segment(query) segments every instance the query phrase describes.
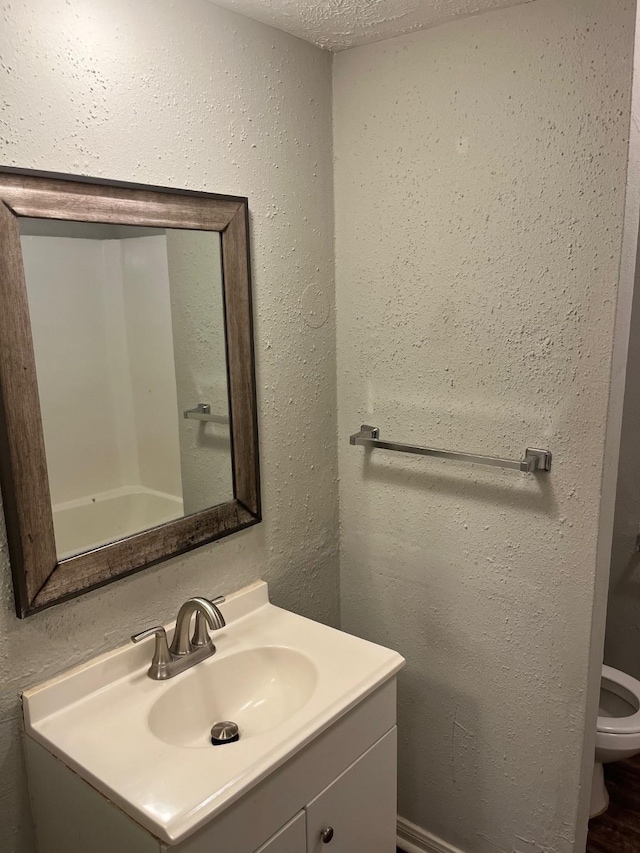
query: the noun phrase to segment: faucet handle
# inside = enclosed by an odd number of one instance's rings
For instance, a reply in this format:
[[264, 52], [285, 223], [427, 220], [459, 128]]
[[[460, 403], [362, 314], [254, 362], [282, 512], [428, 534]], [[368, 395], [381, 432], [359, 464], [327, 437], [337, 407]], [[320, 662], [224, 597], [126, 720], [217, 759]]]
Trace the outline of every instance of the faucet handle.
[[168, 666], [172, 661], [172, 656], [169, 649], [166, 632], [163, 626], [157, 626], [145, 630], [131, 637], [132, 643], [138, 643], [150, 637], [155, 636], [156, 640], [153, 657], [149, 671], [151, 677], [159, 680], [167, 677], [166, 672]]

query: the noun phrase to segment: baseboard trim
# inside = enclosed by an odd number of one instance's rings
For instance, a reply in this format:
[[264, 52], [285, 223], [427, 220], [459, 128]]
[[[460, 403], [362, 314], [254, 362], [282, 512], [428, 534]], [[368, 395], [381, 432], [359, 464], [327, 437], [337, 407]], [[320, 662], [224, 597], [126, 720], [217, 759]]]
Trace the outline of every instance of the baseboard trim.
[[464, 853], [464, 852], [420, 827], [399, 816], [397, 822], [397, 844], [398, 848], [406, 853]]

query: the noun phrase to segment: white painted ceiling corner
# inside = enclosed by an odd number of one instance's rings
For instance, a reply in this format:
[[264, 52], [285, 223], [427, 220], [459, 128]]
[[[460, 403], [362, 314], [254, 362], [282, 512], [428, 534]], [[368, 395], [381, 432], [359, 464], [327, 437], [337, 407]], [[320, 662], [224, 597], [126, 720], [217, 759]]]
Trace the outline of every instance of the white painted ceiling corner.
[[431, 27], [459, 18], [526, 3], [533, 0], [209, 0], [216, 5], [254, 19], [331, 51], [340, 51], [356, 46], [386, 39]]

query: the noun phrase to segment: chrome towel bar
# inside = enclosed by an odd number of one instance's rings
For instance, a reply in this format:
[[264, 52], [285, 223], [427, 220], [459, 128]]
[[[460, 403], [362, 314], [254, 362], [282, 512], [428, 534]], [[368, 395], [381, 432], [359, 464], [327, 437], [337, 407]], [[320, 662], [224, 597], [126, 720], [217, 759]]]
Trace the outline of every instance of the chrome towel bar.
[[214, 422], [219, 424], [228, 425], [229, 423], [229, 418], [225, 416], [212, 414], [210, 405], [205, 403], [199, 403], [195, 408], [183, 411], [183, 415], [185, 419], [190, 419], [207, 422]]
[[371, 448], [384, 449], [421, 455], [437, 457], [497, 467], [513, 469], [528, 473], [538, 472], [547, 472], [551, 470], [552, 455], [550, 451], [528, 447], [522, 460], [516, 460], [430, 448], [379, 439], [379, 428], [367, 425], [362, 425], [359, 432], [350, 436], [350, 444]]

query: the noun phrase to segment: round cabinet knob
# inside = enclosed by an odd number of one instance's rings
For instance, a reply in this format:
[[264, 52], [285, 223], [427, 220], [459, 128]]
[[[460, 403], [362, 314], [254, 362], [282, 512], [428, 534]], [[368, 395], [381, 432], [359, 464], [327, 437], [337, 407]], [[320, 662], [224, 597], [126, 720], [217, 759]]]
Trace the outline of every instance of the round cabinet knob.
[[334, 832], [333, 828], [329, 826], [330, 827], [323, 828], [320, 833], [320, 837], [323, 843], [327, 844], [330, 843], [334, 836]]

